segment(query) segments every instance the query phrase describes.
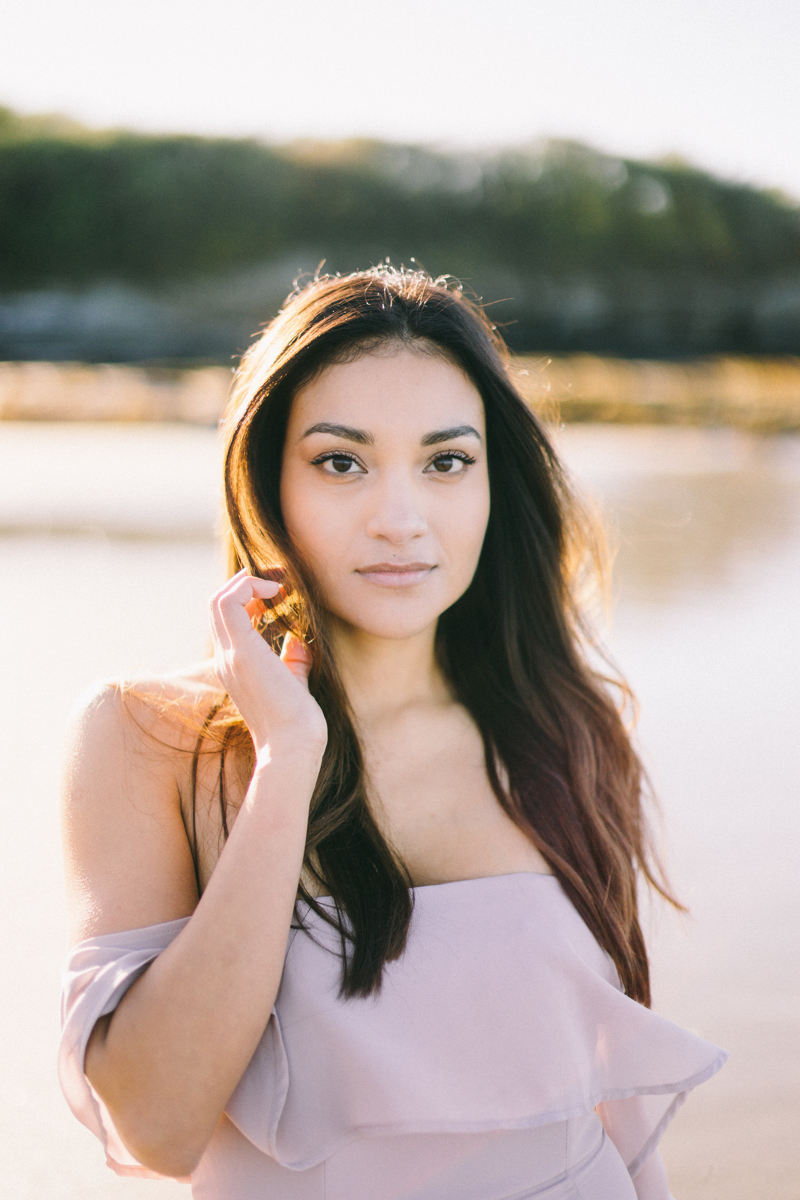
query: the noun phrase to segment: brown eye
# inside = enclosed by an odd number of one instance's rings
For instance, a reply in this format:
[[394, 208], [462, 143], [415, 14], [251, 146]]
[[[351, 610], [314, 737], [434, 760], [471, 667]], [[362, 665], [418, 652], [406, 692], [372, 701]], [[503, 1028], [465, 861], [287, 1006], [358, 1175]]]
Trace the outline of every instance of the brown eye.
[[452, 452], [440, 454], [431, 461], [426, 469], [427, 472], [432, 468], [436, 473], [456, 475], [464, 472], [467, 466], [475, 462], [475, 459], [465, 454]]
[[365, 473], [364, 469], [356, 458], [347, 454], [331, 452], [319, 456], [312, 461], [312, 465], [320, 467], [324, 473], [331, 475], [350, 476]]

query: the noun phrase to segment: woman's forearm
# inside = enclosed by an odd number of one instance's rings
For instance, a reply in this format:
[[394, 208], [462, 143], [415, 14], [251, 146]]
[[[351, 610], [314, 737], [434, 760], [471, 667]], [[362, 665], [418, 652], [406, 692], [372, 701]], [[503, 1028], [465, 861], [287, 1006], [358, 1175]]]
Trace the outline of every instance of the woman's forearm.
[[187, 1175], [194, 1169], [229, 1098], [253, 1054], [267, 1022], [279, 988], [298, 881], [303, 861], [309, 805], [324, 748], [315, 736], [271, 746], [271, 759], [259, 764], [228, 841], [195, 912], [179, 935], [127, 992], [114, 1012], [96, 1025], [86, 1056], [86, 1075], [104, 1101], [125, 1144], [144, 1165], [165, 1175]]

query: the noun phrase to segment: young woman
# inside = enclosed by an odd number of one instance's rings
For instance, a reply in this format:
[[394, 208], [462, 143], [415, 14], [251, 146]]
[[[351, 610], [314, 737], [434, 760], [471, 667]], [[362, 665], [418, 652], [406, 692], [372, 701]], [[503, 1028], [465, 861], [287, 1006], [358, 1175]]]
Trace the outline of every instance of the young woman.
[[214, 662], [175, 678], [101, 690], [76, 721], [66, 759], [65, 830], [74, 945], [66, 979], [61, 1079], [74, 1113], [105, 1141], [110, 1166], [123, 1173], [191, 1177], [193, 1196], [213, 1200], [496, 1200], [526, 1197], [665, 1200], [668, 1190], [656, 1146], [686, 1091], [718, 1070], [725, 1053], [650, 1013], [647, 958], [637, 918], [637, 875], [653, 882], [642, 810], [640, 767], [614, 703], [584, 657], [574, 588], [583, 552], [581, 521], [545, 432], [514, 389], [499, 337], [461, 293], [423, 275], [382, 268], [342, 278], [321, 278], [293, 297], [241, 363], [226, 424], [225, 478], [232, 576], [211, 602]]

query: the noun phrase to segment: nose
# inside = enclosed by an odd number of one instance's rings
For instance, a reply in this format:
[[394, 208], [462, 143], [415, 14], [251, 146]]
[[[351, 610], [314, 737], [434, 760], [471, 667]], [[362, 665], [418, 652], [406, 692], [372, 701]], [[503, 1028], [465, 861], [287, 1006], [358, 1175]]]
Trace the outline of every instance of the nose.
[[412, 482], [398, 473], [384, 478], [372, 494], [373, 504], [367, 522], [366, 531], [370, 537], [385, 540], [393, 545], [399, 546], [413, 539], [424, 536], [428, 530], [428, 525]]

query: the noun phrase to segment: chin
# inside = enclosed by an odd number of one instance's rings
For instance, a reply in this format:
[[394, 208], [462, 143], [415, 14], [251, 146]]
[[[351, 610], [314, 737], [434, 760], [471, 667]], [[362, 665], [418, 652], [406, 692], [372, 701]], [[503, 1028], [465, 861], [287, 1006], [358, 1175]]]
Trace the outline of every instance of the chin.
[[438, 621], [438, 613], [432, 620], [426, 621], [401, 620], [388, 618], [371, 620], [356, 617], [351, 619], [340, 618], [344, 626], [352, 630], [369, 636], [386, 640], [404, 640], [413, 638], [423, 633]]
[[448, 605], [442, 607], [418, 606], [406, 606], [398, 605], [382, 605], [353, 607], [345, 606], [329, 610], [334, 619], [348, 629], [374, 637], [389, 640], [403, 640], [418, 636], [433, 626]]

